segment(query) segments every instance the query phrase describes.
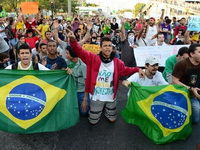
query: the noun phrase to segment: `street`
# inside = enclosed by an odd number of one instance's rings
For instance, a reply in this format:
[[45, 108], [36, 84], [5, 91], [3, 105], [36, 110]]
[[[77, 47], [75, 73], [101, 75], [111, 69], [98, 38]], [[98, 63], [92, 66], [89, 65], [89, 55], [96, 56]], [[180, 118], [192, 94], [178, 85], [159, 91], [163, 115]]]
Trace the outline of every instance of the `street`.
[[193, 125], [193, 130], [191, 135], [188, 140], [184, 141], [177, 141], [169, 144], [161, 145], [156, 145], [145, 136], [137, 126], [125, 123], [120, 114], [121, 110], [122, 110], [126, 103], [127, 97], [127, 93], [128, 89], [121, 85], [120, 81], [120, 86], [118, 92], [117, 100], [118, 104], [118, 117], [116, 123], [111, 123], [106, 119], [104, 115], [101, 116], [101, 119], [97, 125], [90, 125], [87, 118], [81, 117], [79, 124], [68, 129], [60, 131], [48, 133], [42, 133], [26, 135], [15, 134], [2, 132], [0, 134], [0, 149], [3, 150], [162, 150], [196, 150], [197, 144], [200, 143], [200, 130], [199, 128], [200, 124]]

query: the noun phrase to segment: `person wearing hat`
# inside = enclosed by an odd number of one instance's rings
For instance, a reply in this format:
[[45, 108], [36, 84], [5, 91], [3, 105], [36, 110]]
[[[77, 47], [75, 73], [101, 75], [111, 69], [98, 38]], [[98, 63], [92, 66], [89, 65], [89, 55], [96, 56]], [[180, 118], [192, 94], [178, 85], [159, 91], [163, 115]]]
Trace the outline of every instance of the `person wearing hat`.
[[73, 51], [71, 48], [71, 46], [67, 46], [66, 51], [66, 62], [68, 67], [67, 69], [68, 73], [73, 75], [75, 79], [76, 85], [77, 94], [79, 109], [80, 115], [84, 116], [88, 115], [89, 108], [90, 102], [89, 94], [85, 92], [85, 87], [86, 71], [86, 67], [85, 62], [84, 64]]
[[146, 36], [145, 41], [147, 41], [147, 46], [149, 46], [151, 44], [156, 42], [156, 36], [159, 31], [159, 27], [155, 24], [156, 19], [153, 17], [151, 17], [148, 22], [148, 25], [146, 27]]
[[0, 36], [0, 53], [7, 53], [8, 55], [9, 51], [9, 47], [7, 43], [4, 39], [4, 38]]
[[152, 57], [148, 57], [145, 61], [145, 71], [144, 69], [145, 74], [145, 78], [140, 78], [139, 74], [137, 73], [136, 73], [131, 76], [126, 80], [123, 80], [122, 82], [123, 86], [124, 84], [127, 88], [130, 83], [131, 82], [135, 82], [141, 85], [142, 86], [153, 86], [164, 85], [168, 85], [168, 84], [163, 77], [161, 72], [158, 71], [159, 65], [159, 60], [157, 58], [150, 56]]
[[[147, 42], [147, 46], [150, 46], [151, 44], [156, 42], [156, 36], [159, 31], [159, 22], [158, 24], [154, 23], [156, 22], [156, 19], [154, 17], [150, 17], [148, 21], [148, 25], [146, 27], [146, 36], [145, 41]], [[164, 9], [160, 10], [162, 11], [160, 19], [161, 22], [163, 19], [164, 14], [165, 10]]]

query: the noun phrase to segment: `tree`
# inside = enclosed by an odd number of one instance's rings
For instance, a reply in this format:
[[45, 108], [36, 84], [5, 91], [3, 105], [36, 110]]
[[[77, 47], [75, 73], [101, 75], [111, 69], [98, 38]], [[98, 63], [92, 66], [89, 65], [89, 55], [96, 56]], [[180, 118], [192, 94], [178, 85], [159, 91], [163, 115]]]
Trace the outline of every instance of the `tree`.
[[134, 7], [135, 17], [136, 17], [145, 5], [144, 3], [137, 3]]
[[3, 0], [0, 0], [0, 4], [4, 7], [2, 8], [6, 10], [6, 12], [11, 12], [13, 9], [17, 14], [18, 16], [18, 12], [19, 4], [20, 4], [22, 0], [11, 0], [7, 1]]
[[[30, 1], [28, 0], [6, 0], [8, 1], [4, 0], [0, 0], [0, 3], [7, 12], [11, 12], [14, 9], [15, 12], [18, 12], [17, 9], [18, 8], [20, 7], [20, 3], [23, 1]], [[55, 7], [54, 11], [55, 13], [59, 11], [61, 9], [63, 9], [64, 12], [67, 12], [68, 10], [68, 0], [54, 0]], [[33, 1], [38, 2], [40, 8], [48, 10], [52, 9], [50, 7], [50, 0], [35, 0]], [[72, 0], [72, 12], [74, 13], [76, 12], [76, 8], [78, 5], [78, 1], [76, 0]]]

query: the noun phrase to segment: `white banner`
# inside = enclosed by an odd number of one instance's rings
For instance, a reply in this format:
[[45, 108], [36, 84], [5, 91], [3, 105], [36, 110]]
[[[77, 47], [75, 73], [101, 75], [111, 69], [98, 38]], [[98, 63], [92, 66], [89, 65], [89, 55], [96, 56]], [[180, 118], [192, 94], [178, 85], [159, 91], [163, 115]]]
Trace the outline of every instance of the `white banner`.
[[136, 61], [138, 67], [142, 67], [145, 66], [145, 62], [146, 58], [150, 57], [148, 56], [153, 56], [159, 59], [159, 66], [165, 66], [165, 63], [166, 59], [172, 55], [177, 54], [179, 49], [182, 47], [189, 47], [189, 45], [172, 45], [170, 46], [149, 46], [139, 47], [134, 49], [134, 53]]

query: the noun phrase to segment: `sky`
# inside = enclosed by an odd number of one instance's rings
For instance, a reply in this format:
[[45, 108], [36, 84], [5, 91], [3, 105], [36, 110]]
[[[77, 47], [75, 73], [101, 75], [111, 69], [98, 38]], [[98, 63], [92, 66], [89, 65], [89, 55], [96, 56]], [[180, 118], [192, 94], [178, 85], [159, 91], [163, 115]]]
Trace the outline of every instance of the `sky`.
[[[141, 0], [86, 0], [87, 3], [95, 3], [100, 5], [101, 6], [110, 8], [112, 10], [116, 10], [129, 9], [133, 9], [135, 4], [141, 2]], [[150, 0], [142, 0], [142, 3], [146, 3]]]

